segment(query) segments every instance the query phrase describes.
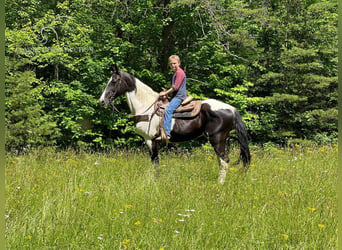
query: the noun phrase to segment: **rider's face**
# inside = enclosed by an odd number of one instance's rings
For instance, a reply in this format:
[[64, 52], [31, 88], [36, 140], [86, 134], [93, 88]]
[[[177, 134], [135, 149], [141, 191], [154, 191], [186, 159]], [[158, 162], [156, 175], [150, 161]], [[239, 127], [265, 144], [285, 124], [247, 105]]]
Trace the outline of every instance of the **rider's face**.
[[179, 67], [179, 61], [176, 59], [171, 59], [169, 63], [170, 67], [173, 72], [177, 71], [177, 70]]

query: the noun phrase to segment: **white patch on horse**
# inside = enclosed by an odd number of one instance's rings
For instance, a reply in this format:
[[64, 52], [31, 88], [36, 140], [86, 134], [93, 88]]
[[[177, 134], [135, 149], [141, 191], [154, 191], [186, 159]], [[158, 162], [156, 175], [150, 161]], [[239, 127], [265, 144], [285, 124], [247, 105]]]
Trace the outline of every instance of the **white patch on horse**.
[[152, 151], [152, 142], [153, 141], [149, 140], [146, 139], [145, 141], [150, 151], [151, 153]]
[[[133, 116], [134, 115], [140, 115], [145, 114], [149, 115], [149, 120], [150, 120], [152, 114], [154, 110], [154, 106], [150, 106], [158, 99], [158, 94], [154, 91], [148, 86], [144, 84], [138, 79], [136, 77], [136, 89], [130, 92], [127, 92], [126, 94], [128, 105]], [[136, 123], [136, 132], [142, 136], [146, 139], [150, 139], [154, 138], [157, 132], [159, 125], [160, 118], [156, 115], [154, 115], [151, 121], [143, 121]]]
[[136, 133], [142, 136], [146, 139], [153, 139], [157, 134], [159, 126], [159, 122], [160, 120], [158, 116], [156, 114], [152, 119], [151, 121], [142, 121], [137, 123], [136, 126]]
[[204, 103], [208, 104], [213, 111], [215, 111], [225, 109], [231, 110], [234, 114], [236, 109], [236, 108], [226, 103], [224, 103], [220, 101], [213, 99], [207, 99], [209, 100], [205, 100], [201, 102]]
[[228, 163], [221, 158], [219, 158], [219, 164], [220, 166], [219, 175], [218, 179], [219, 183], [223, 185], [225, 183], [226, 175], [228, 168]]
[[176, 121], [175, 121], [174, 117], [171, 121], [171, 131], [172, 131]]
[[[130, 92], [127, 92], [126, 95], [129, 106], [130, 109], [133, 115], [140, 114], [141, 114], [157, 99], [158, 95], [158, 93], [154, 92], [150, 87], [142, 83], [139, 79], [135, 78], [136, 80], [136, 89]], [[152, 108], [146, 112], [146, 114], [153, 113], [150, 111], [153, 111], [153, 107], [150, 107]]]

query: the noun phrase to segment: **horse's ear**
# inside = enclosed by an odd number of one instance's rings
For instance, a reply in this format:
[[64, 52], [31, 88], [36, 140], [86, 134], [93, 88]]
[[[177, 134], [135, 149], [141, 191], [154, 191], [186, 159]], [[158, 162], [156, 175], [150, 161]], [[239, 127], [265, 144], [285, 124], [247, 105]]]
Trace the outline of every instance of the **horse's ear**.
[[119, 73], [119, 72], [118, 68], [116, 64], [113, 64], [111, 67], [112, 73], [120, 74]]

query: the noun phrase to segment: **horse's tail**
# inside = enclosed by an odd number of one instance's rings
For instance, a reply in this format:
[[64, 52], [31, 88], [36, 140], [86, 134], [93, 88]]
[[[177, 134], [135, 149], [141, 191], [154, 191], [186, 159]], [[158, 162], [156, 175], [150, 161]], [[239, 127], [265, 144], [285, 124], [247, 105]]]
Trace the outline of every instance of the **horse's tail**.
[[235, 109], [235, 114], [234, 127], [236, 131], [238, 137], [238, 141], [240, 145], [240, 158], [243, 162], [245, 169], [247, 170], [249, 166], [251, 159], [251, 157], [248, 144], [248, 138], [246, 129], [241, 117], [240, 113], [236, 110]]

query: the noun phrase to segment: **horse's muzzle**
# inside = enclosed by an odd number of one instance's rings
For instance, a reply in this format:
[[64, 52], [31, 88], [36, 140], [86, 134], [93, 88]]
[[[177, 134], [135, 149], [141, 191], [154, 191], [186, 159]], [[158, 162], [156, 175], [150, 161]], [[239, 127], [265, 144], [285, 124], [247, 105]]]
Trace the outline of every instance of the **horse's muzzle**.
[[99, 101], [103, 106], [107, 107], [109, 104], [109, 100], [104, 98], [100, 98]]

